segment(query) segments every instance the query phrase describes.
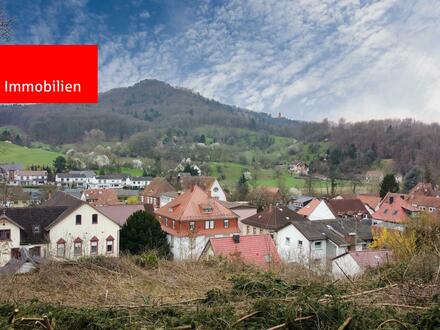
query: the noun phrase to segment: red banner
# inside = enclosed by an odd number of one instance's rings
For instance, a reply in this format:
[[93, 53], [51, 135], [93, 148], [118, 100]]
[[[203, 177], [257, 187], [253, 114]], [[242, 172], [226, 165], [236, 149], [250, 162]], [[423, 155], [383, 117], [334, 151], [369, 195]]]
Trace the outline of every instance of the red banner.
[[0, 45], [0, 103], [98, 103], [98, 45]]

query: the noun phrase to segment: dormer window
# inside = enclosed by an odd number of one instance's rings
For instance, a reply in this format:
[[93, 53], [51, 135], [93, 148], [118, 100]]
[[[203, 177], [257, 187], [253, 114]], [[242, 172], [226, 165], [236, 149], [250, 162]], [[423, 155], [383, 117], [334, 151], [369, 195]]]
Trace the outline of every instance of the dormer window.
[[35, 234], [39, 234], [40, 232], [40, 225], [33, 225], [32, 228], [33, 233]]

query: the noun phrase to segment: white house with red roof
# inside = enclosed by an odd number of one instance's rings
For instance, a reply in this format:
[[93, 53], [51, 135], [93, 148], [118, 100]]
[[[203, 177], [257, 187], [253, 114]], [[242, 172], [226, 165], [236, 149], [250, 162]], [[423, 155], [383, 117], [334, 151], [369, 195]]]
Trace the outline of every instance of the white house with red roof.
[[156, 217], [161, 224], [162, 228], [167, 234], [168, 239], [174, 258], [178, 260], [189, 259], [198, 259], [209, 238], [229, 236], [239, 232], [238, 223], [238, 216], [228, 208], [222, 205], [218, 199], [213, 197], [199, 186], [195, 185], [191, 189], [180, 195], [175, 199], [169, 203], [155, 211]]
[[314, 199], [307, 205], [303, 208], [299, 210], [298, 209], [298, 214], [302, 215], [309, 219], [310, 220], [321, 220], [336, 219], [336, 218], [333, 212], [325, 200], [322, 200]]
[[279, 265], [281, 261], [273, 240], [271, 236], [267, 234], [259, 235], [253, 235], [241, 236], [237, 233], [232, 236], [215, 238], [210, 238], [201, 254], [200, 259], [208, 259], [215, 256], [222, 256], [232, 260], [240, 260], [246, 263], [258, 266], [266, 270]]

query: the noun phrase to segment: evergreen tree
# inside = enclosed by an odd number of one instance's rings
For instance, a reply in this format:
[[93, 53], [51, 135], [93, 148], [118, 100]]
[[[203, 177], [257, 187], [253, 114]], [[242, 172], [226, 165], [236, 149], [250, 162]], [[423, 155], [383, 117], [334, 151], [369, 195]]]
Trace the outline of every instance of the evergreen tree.
[[390, 192], [394, 193], [399, 191], [399, 184], [396, 180], [394, 174], [386, 174], [384, 178], [382, 182], [381, 181], [380, 189], [379, 193], [381, 198], [384, 198], [387, 193]]
[[53, 164], [56, 173], [61, 173], [65, 171], [67, 167], [67, 163], [65, 158], [63, 156], [59, 156], [54, 160]]
[[248, 181], [246, 178], [245, 174], [243, 173], [240, 177], [237, 183], [236, 194], [237, 192], [237, 199], [240, 200], [245, 200], [249, 192]]
[[415, 166], [410, 169], [407, 173], [404, 178], [403, 187], [403, 191], [406, 193], [413, 188], [416, 184], [422, 180], [423, 174], [422, 170], [419, 167]]
[[120, 243], [121, 251], [137, 254], [150, 250], [155, 250], [160, 256], [169, 257], [171, 253], [169, 244], [166, 237], [166, 233], [162, 231], [160, 223], [155, 218], [153, 215], [144, 211], [137, 211], [131, 215], [123, 226], [120, 232]]

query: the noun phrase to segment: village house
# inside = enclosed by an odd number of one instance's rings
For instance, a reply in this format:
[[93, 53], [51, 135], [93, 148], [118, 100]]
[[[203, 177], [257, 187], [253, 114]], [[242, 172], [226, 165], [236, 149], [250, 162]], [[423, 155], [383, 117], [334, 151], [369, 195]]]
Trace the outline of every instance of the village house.
[[416, 216], [419, 211], [408, 202], [408, 195], [396, 193], [388, 193], [383, 199], [378, 208], [376, 212], [374, 212], [372, 216], [373, 220], [373, 225], [380, 227], [390, 228], [392, 229], [403, 230], [406, 222], [410, 221], [412, 216]]
[[418, 195], [436, 197], [440, 197], [440, 190], [438, 186], [438, 185], [433, 186], [431, 183], [422, 182], [418, 182], [409, 192], [408, 195], [413, 196]]
[[32, 256], [73, 259], [83, 256], [105, 255], [110, 256], [119, 256], [119, 234], [120, 226], [90, 205], [65, 194], [61, 192], [57, 192], [56, 196], [45, 205], [37, 207], [15, 208], [8, 208], [0, 210], [0, 264], [5, 265], [11, 257], [17, 257], [21, 248], [26, 248]]
[[206, 191], [210, 192], [212, 197], [217, 199], [221, 201], [226, 201], [226, 195], [224, 191], [215, 177], [207, 176], [181, 176], [179, 182], [183, 191], [190, 189], [192, 186], [197, 185]]
[[299, 209], [303, 208], [308, 204], [315, 198], [311, 196], [309, 196], [301, 195], [290, 199], [288, 205], [288, 207], [294, 211], [298, 211]]
[[9, 182], [14, 182], [16, 173], [22, 170], [22, 165], [18, 164], [0, 164], [0, 177], [3, 178], [4, 181]]
[[355, 250], [362, 250], [367, 249], [368, 245], [373, 239], [371, 231], [371, 223], [365, 220], [351, 219], [337, 219], [333, 220], [312, 220], [293, 221], [279, 229], [275, 240], [277, 248], [282, 260], [289, 263], [298, 263], [315, 270], [328, 271], [331, 265], [330, 260], [335, 257], [348, 251]]
[[315, 199], [303, 208], [299, 210], [298, 211], [298, 215], [299, 214], [306, 217], [307, 219], [312, 220], [319, 220], [336, 219], [336, 217], [332, 210], [329, 206], [327, 202], [324, 200], [319, 200]]
[[380, 183], [383, 179], [385, 175], [383, 171], [377, 170], [369, 170], [371, 171], [367, 171], [365, 175], [365, 181], [368, 183]]
[[287, 224], [288, 224], [292, 221], [297, 220], [295, 221], [305, 220], [302, 216], [285, 206], [279, 205], [274, 205], [270, 204], [267, 209], [241, 220], [242, 226], [242, 235], [270, 234], [274, 239], [276, 241], [277, 232]]
[[177, 192], [175, 188], [164, 178], [160, 177], [157, 177], [152, 180], [150, 184], [146, 186], [140, 195], [141, 203], [146, 204], [152, 204], [156, 208], [162, 207], [164, 205], [164, 200], [170, 201], [170, 197], [168, 193], [173, 192]]
[[174, 259], [178, 260], [191, 259], [198, 259], [209, 238], [216, 237], [229, 236], [239, 231], [238, 226], [238, 219], [237, 215], [222, 205], [217, 199], [210, 196], [209, 193], [196, 185], [189, 190], [180, 195], [171, 202], [160, 208], [155, 211], [156, 217], [160, 223], [162, 228], [167, 234], [168, 239]]
[[92, 189], [105, 188], [123, 188], [125, 185], [126, 180], [129, 176], [127, 174], [119, 173], [113, 173], [111, 174], [107, 174], [94, 177], [91, 181], [90, 186]]
[[108, 205], [113, 205], [122, 204], [119, 200], [115, 189], [102, 189], [98, 188], [96, 189], [88, 189], [83, 191], [81, 196], [81, 200], [86, 202], [95, 206]]
[[307, 164], [301, 161], [294, 161], [288, 165], [288, 171], [299, 175], [308, 175], [309, 171], [309, 168]]
[[254, 205], [253, 207], [249, 202], [245, 202], [235, 201], [237, 202], [220, 201], [221, 204], [233, 212], [238, 216], [238, 220], [239, 228], [240, 232], [243, 232], [243, 227], [242, 220], [254, 215], [257, 213], [257, 209]]
[[48, 176], [48, 175], [47, 171], [43, 170], [20, 170], [15, 173], [14, 178], [11, 184], [20, 185], [42, 185], [47, 184]]
[[422, 212], [432, 213], [440, 211], [440, 197], [428, 196], [417, 194], [412, 194], [414, 195], [409, 195], [407, 200], [410, 205], [416, 210]]
[[281, 261], [278, 253], [272, 238], [270, 235], [256, 235], [240, 236], [239, 234], [235, 234], [227, 237], [210, 238], [201, 254], [200, 259], [205, 260], [215, 257], [223, 256], [233, 261], [237, 260], [260, 267], [265, 270], [267, 270], [279, 266]]
[[377, 210], [381, 201], [382, 200], [378, 194], [370, 194], [366, 193], [364, 194], [342, 194], [335, 197], [334, 199], [351, 199], [356, 198], [360, 200], [371, 215]]
[[327, 205], [333, 214], [335, 218], [359, 218], [359, 219], [372, 217], [370, 213], [360, 199], [356, 198], [344, 199], [331, 199], [327, 201]]
[[55, 183], [59, 186], [66, 187], [89, 188], [96, 175], [94, 171], [84, 170], [86, 171], [70, 171], [67, 173], [57, 173], [55, 177]]
[[331, 262], [332, 262], [332, 275], [336, 278], [343, 278], [348, 277], [352, 278], [360, 275], [366, 271], [367, 269], [377, 267], [389, 263], [392, 259], [392, 252], [388, 250], [364, 250], [360, 251], [352, 250], [340, 255], [333, 258]]
[[153, 179], [152, 177], [127, 177], [125, 184], [125, 188], [135, 189], [138, 190], [143, 189], [149, 184], [150, 184]]
[[0, 190], [0, 207], [23, 207], [31, 205], [31, 199], [30, 194], [25, 191], [21, 186], [8, 186]]

